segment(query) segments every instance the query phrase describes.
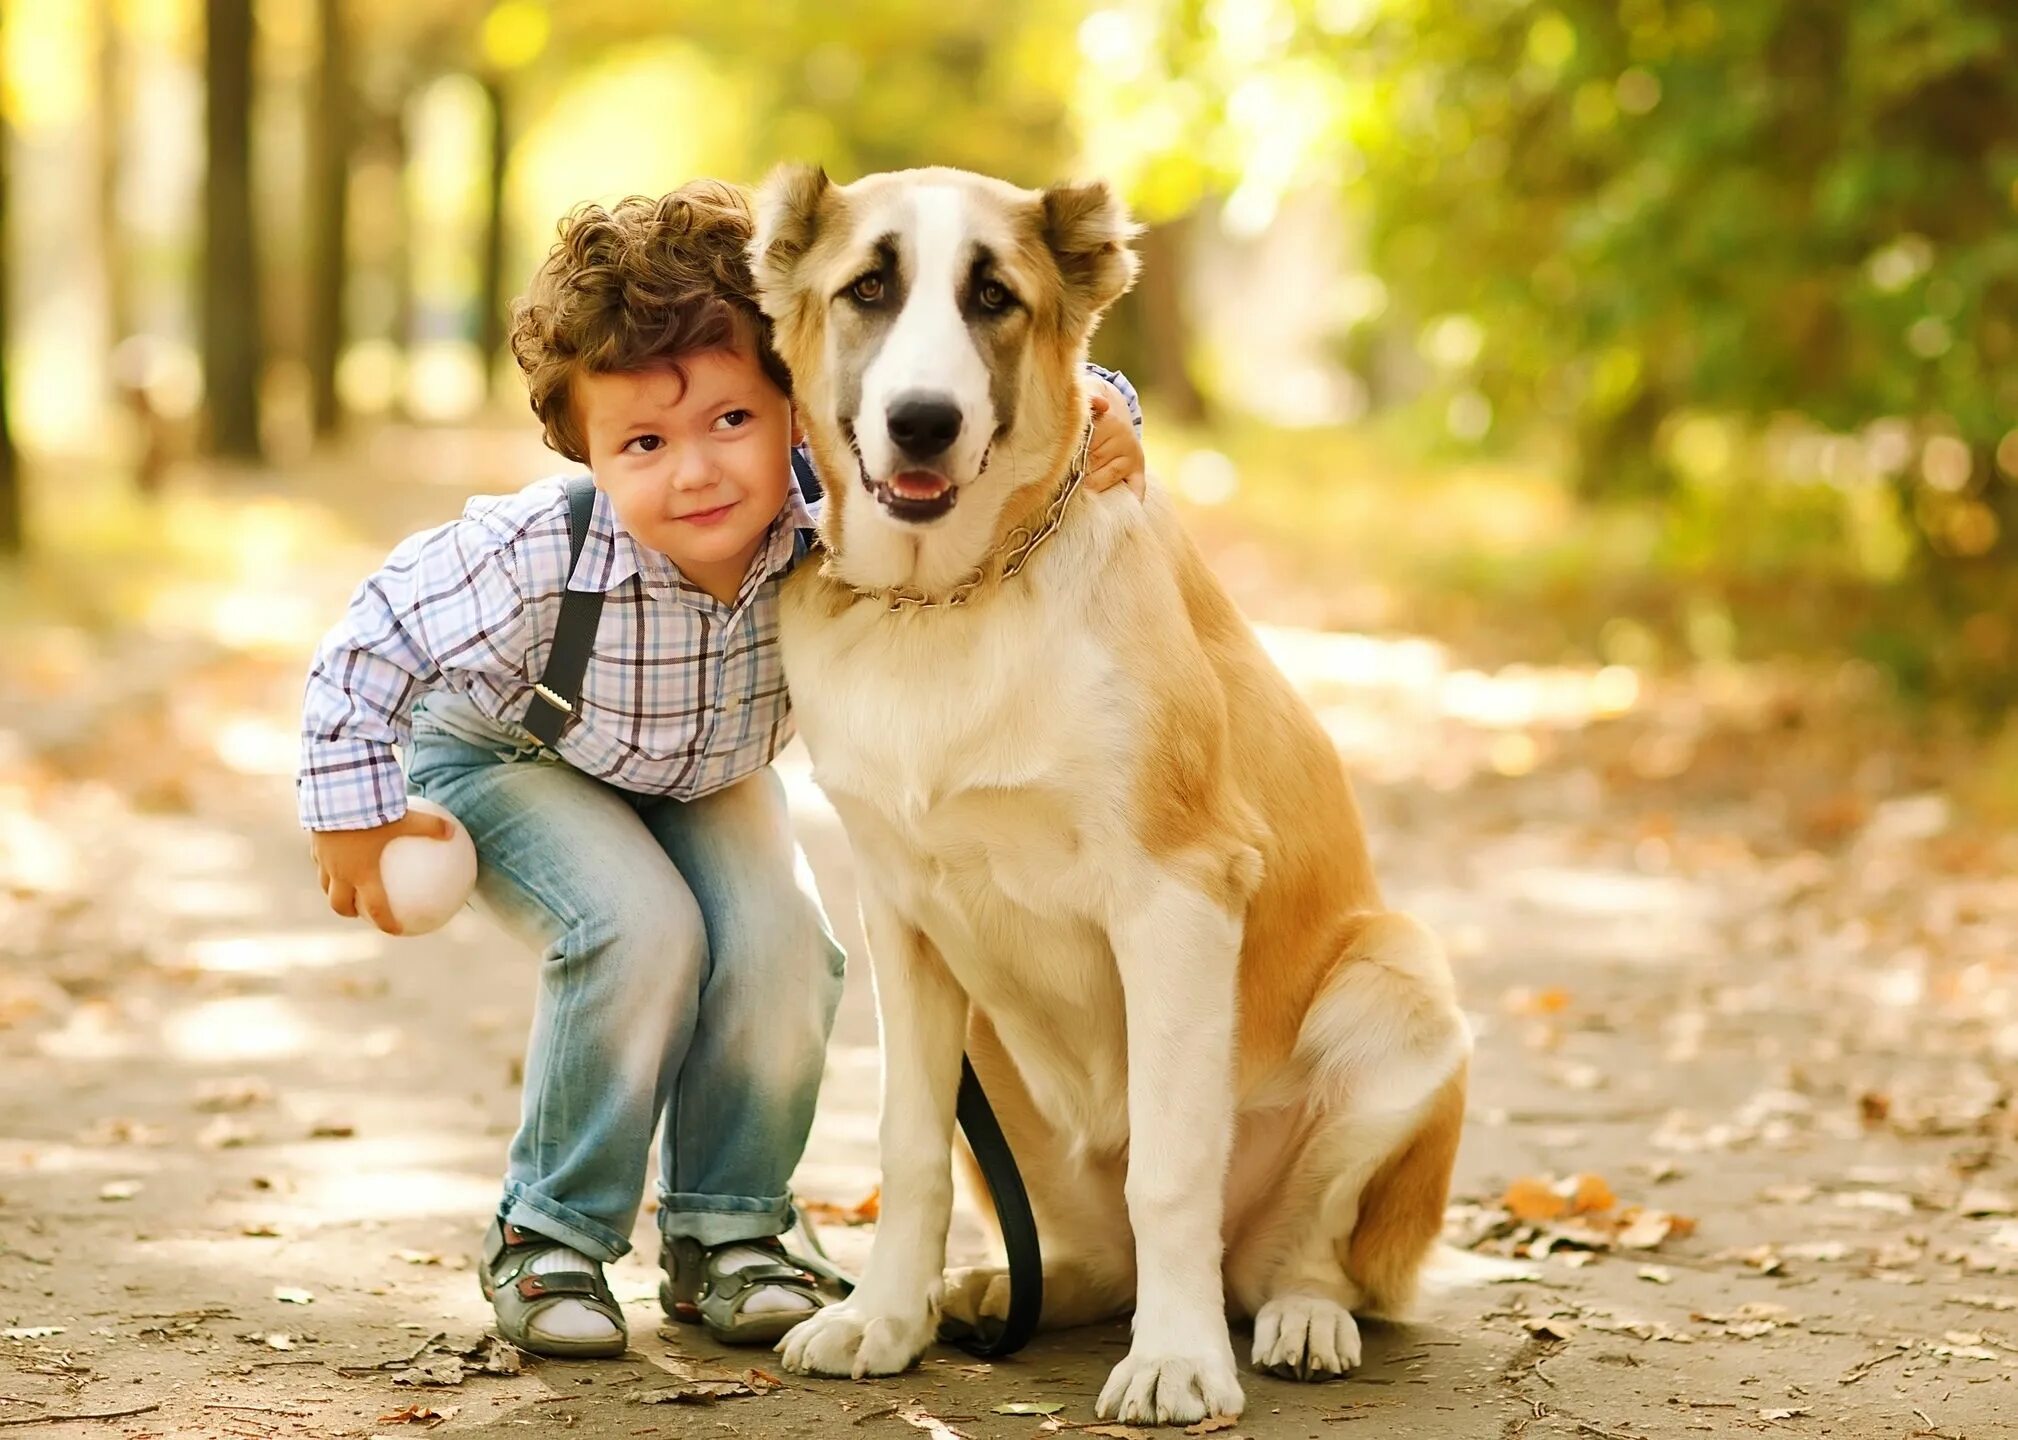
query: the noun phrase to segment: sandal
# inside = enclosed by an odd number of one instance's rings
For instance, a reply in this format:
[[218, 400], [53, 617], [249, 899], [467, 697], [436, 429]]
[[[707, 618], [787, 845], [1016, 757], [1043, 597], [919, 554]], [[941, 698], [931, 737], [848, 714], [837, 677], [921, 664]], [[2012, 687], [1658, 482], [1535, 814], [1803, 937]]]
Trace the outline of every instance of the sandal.
[[[661, 1256], [664, 1273], [658, 1293], [666, 1313], [677, 1322], [703, 1325], [718, 1342], [733, 1345], [772, 1344], [827, 1303], [829, 1296], [821, 1290], [822, 1275], [789, 1253], [777, 1237], [758, 1238], [709, 1247], [690, 1237], [668, 1240]], [[742, 1307], [757, 1290], [774, 1286], [806, 1298], [807, 1307], [746, 1313]], [[738, 1246], [751, 1246], [776, 1252], [778, 1261], [725, 1270], [716, 1263], [720, 1254]]]
[[[561, 1358], [603, 1358], [622, 1355], [627, 1347], [627, 1329], [623, 1314], [600, 1269], [534, 1273], [525, 1268], [539, 1255], [564, 1246], [559, 1242], [495, 1218], [485, 1235], [479, 1277], [484, 1296], [494, 1305], [499, 1336], [517, 1346], [540, 1355]], [[576, 1300], [615, 1324], [616, 1335], [588, 1338], [541, 1335], [535, 1328], [540, 1314], [562, 1299]]]

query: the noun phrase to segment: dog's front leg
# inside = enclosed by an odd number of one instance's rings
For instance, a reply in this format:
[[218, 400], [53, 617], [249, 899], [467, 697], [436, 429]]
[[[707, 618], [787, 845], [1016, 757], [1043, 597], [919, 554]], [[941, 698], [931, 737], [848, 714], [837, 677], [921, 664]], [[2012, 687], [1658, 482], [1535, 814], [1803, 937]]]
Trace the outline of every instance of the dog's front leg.
[[789, 1371], [855, 1377], [897, 1373], [913, 1364], [936, 1336], [952, 1197], [951, 1148], [968, 1001], [930, 940], [864, 886], [862, 912], [871, 954], [881, 1038], [882, 1076], [880, 1143], [882, 1178], [880, 1219], [862, 1282], [847, 1300], [823, 1309], [788, 1333], [778, 1347]]
[[1098, 1415], [1130, 1423], [1191, 1423], [1212, 1415], [1239, 1415], [1244, 1403], [1225, 1317], [1222, 1272], [1224, 1190], [1233, 1130], [1238, 974], [1243, 922], [1218, 901], [1174, 875], [1157, 881], [1142, 905], [1118, 919], [1109, 932], [1123, 983], [1127, 1024], [1129, 1143], [1126, 1200], [1137, 1249], [1138, 1285], [1132, 1349], [1111, 1374], [1099, 1398]]

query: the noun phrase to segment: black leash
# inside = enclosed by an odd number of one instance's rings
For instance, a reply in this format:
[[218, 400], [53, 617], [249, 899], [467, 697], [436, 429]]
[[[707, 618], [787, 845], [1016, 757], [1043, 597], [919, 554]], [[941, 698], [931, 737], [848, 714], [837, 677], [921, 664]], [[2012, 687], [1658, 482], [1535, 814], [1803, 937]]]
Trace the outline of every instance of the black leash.
[[[1035, 1218], [1016, 1161], [970, 1061], [964, 1057], [956, 1113], [994, 1203], [1005, 1246], [1011, 1290], [1009, 1313], [999, 1332], [976, 1332], [963, 1325], [943, 1336], [978, 1357], [999, 1358], [1023, 1349], [1036, 1330], [1042, 1307], [1043, 1287], [1041, 1253]], [[554, 747], [578, 702], [581, 684], [593, 647], [604, 598], [601, 593], [564, 589], [553, 646], [522, 723], [545, 746]], [[592, 477], [585, 475], [569, 479], [570, 580], [584, 550], [593, 514], [596, 494]], [[792, 465], [804, 499], [811, 501], [821, 496], [820, 483], [802, 449], [792, 450]]]

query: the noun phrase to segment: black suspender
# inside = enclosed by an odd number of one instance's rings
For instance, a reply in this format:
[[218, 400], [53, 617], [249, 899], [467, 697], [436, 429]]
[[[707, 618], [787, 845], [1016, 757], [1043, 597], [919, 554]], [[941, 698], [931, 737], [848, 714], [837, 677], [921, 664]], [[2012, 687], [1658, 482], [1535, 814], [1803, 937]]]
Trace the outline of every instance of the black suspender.
[[[556, 631], [543, 674], [536, 684], [523, 721], [524, 727], [544, 745], [554, 747], [578, 701], [581, 683], [592, 651], [604, 598], [603, 594], [564, 588]], [[570, 558], [569, 579], [578, 567], [590, 529], [596, 493], [592, 476], [582, 475], [568, 480]]]

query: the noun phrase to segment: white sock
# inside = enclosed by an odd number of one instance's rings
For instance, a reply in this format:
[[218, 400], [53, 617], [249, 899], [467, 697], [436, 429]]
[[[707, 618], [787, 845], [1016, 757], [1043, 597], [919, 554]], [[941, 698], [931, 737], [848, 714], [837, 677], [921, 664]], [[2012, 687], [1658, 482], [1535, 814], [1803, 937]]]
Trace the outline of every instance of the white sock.
[[[813, 1305], [804, 1294], [773, 1284], [767, 1284], [751, 1291], [740, 1306], [742, 1313], [762, 1313], [813, 1309]], [[778, 1263], [781, 1257], [772, 1250], [753, 1245], [734, 1245], [715, 1251], [715, 1265], [723, 1271], [738, 1271], [756, 1265]]]
[[[539, 1333], [560, 1339], [606, 1339], [618, 1333], [618, 1329], [608, 1316], [572, 1297], [555, 1300], [538, 1313], [531, 1327]], [[601, 1274], [601, 1263], [568, 1247], [558, 1245], [535, 1256], [526, 1268], [530, 1273], [550, 1273], [566, 1271], [584, 1271]]]

